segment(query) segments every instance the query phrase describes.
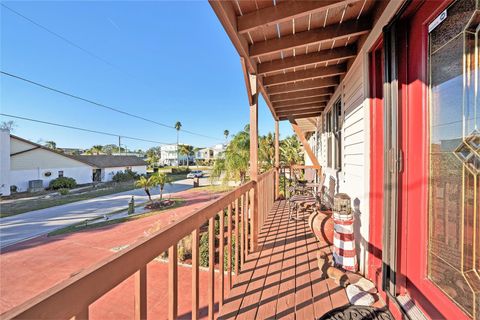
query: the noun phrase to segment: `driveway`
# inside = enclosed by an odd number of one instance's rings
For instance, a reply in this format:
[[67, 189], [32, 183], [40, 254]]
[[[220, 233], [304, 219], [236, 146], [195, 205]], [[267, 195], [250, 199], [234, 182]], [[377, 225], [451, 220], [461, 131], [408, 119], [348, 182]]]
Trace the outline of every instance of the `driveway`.
[[[48, 233], [54, 230], [89, 219], [126, 208], [132, 196], [134, 196], [136, 203], [146, 202], [148, 198], [142, 188], [105, 196], [104, 196], [44, 209], [24, 213], [13, 216], [0, 219], [0, 248], [2, 248], [27, 239]], [[184, 179], [165, 186], [164, 193], [167, 197], [177, 192], [183, 191], [191, 188], [193, 184], [193, 179]], [[207, 178], [202, 178], [199, 185], [205, 185], [209, 183]], [[151, 190], [153, 196], [157, 196], [160, 190], [157, 188]]]

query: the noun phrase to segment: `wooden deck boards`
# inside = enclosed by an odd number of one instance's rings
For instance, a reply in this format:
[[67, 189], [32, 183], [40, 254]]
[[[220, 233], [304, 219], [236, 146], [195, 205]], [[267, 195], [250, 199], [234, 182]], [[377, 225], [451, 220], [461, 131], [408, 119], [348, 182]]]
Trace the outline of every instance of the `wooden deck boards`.
[[317, 264], [317, 253], [319, 245], [309, 228], [306, 220], [297, 221], [288, 219], [288, 208], [285, 201], [277, 201], [271, 211], [259, 237], [259, 251], [247, 257], [244, 267], [238, 277], [221, 310], [219, 319], [317, 319], [327, 312], [336, 307], [348, 304], [345, 290], [328, 279], [323, 279]]

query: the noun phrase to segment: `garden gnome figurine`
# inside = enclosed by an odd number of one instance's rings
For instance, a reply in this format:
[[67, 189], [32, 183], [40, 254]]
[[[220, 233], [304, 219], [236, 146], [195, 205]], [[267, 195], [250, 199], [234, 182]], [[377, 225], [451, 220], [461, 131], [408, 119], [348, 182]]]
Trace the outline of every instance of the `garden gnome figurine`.
[[334, 195], [333, 221], [334, 219], [334, 251], [333, 253], [335, 264], [342, 267], [343, 269], [354, 272], [358, 269], [355, 245], [353, 224], [354, 222], [354, 216], [351, 209], [351, 201], [349, 195], [342, 193]]

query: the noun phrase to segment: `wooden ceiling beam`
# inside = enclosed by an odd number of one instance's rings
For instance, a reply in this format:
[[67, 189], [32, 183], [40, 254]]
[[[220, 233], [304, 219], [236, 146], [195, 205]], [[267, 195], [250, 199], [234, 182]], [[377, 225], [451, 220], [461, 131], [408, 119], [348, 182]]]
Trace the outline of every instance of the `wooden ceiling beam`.
[[321, 108], [317, 107], [318, 108], [302, 109], [298, 110], [282, 111], [283, 110], [277, 111], [277, 115], [280, 117], [282, 117], [288, 115], [296, 115], [308, 113], [320, 112], [324, 110], [324, 108], [320, 107]]
[[311, 103], [313, 104], [305, 105], [291, 106], [285, 107], [281, 107], [275, 108], [276, 113], [282, 112], [293, 111], [308, 110], [308, 109], [312, 110], [313, 109], [324, 108], [326, 107], [326, 103]]
[[302, 70], [266, 77], [263, 78], [263, 84], [268, 87], [269, 86], [276, 85], [298, 81], [303, 80], [319, 78], [335, 76], [345, 74], [347, 70], [346, 64], [340, 64], [324, 67], [320, 67], [312, 69]]
[[282, 111], [277, 113], [278, 116], [281, 117], [291, 115], [291, 116], [307, 114], [318, 112], [321, 112], [326, 108], [322, 107], [316, 107], [318, 108], [313, 108], [309, 110], [296, 110]]
[[328, 97], [334, 93], [334, 89], [330, 87], [326, 88], [322, 88], [306, 90], [301, 91], [297, 92], [287, 93], [283, 93], [272, 95], [270, 97], [271, 102], [272, 100], [272, 103], [282, 101], [294, 100], [299, 98], [318, 97], [324, 97], [322, 96]]
[[279, 119], [280, 121], [289, 120], [289, 118], [299, 119], [306, 118], [316, 117], [321, 116], [323, 111], [319, 111], [321, 112], [316, 112], [305, 114], [298, 115], [292, 116], [279, 116]]
[[302, 67], [319, 63], [323, 63], [337, 61], [340, 59], [347, 59], [355, 57], [357, 53], [355, 45], [349, 45], [351, 46], [329, 49], [303, 55], [298, 55], [290, 57], [284, 59], [280, 59], [262, 63], [257, 65], [258, 74], [264, 75], [268, 73], [291, 69], [298, 67]]
[[285, 107], [292, 106], [308, 104], [313, 103], [322, 103], [330, 101], [328, 96], [322, 96], [324, 97], [319, 97], [301, 98], [297, 99], [289, 100], [273, 103], [274, 108], [277, 109], [281, 107]]
[[[247, 74], [256, 75], [257, 73], [257, 65], [249, 56], [249, 49], [247, 40], [237, 32], [237, 18], [233, 2], [231, 1], [225, 1], [209, 0], [209, 3], [222, 25], [237, 51], [240, 56], [245, 60], [241, 62], [245, 64], [241, 66], [249, 73]], [[274, 119], [278, 119], [274, 111], [272, 104], [266, 91], [261, 81], [261, 75], [259, 78], [259, 90], [262, 94], [274, 118]], [[249, 98], [249, 103], [251, 102]]]
[[267, 89], [269, 95], [282, 93], [293, 92], [310, 89], [319, 88], [323, 88], [337, 86], [340, 81], [338, 76], [336, 77], [330, 77], [322, 79], [321, 78], [310, 80], [306, 80], [301, 82], [285, 84], [273, 86]]
[[310, 14], [323, 11], [336, 7], [345, 5], [354, 1], [328, 0], [324, 0], [322, 1], [287, 1], [279, 2], [277, 5], [257, 10], [253, 12], [238, 17], [237, 23], [238, 27], [238, 31], [241, 35], [259, 28], [271, 26], [272, 25]]
[[341, 24], [330, 25], [323, 28], [319, 28], [273, 39], [251, 44], [249, 48], [249, 54], [250, 58], [255, 58], [279, 52], [284, 50], [291, 49], [308, 45], [314, 45], [325, 41], [360, 35], [368, 33], [371, 28], [371, 19], [367, 17], [356, 20], [345, 21]]

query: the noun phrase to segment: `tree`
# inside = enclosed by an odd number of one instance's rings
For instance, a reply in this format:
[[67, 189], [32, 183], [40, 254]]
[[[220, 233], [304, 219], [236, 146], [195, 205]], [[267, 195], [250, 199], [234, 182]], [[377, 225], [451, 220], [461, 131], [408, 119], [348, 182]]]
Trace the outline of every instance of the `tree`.
[[56, 143], [54, 141], [50, 140], [51, 141], [46, 141], [44, 144], [44, 146], [50, 149], [56, 150]]
[[125, 152], [125, 148], [119, 146], [114, 144], [108, 144], [103, 146], [102, 147], [102, 152], [108, 155], [112, 155], [114, 153], [121, 153]]
[[177, 131], [177, 166], [179, 166], [179, 132], [181, 129], [182, 125], [180, 121], [177, 121], [174, 126]]
[[13, 132], [17, 126], [17, 125], [14, 121], [10, 120], [11, 121], [2, 121], [0, 125], [0, 129], [7, 130], [11, 132]]
[[297, 137], [293, 135], [288, 137], [280, 142], [281, 160], [282, 164], [289, 166], [296, 164], [301, 164], [304, 162], [303, 151], [301, 144]]
[[249, 166], [250, 150], [250, 143], [249, 126], [247, 125], [244, 130], [234, 135], [226, 149], [224, 159], [217, 159], [214, 164], [214, 167], [211, 174], [212, 178], [218, 178], [223, 172], [225, 173], [224, 182], [232, 180], [236, 181], [245, 182]]
[[160, 160], [161, 154], [161, 147], [152, 147], [146, 151], [147, 161], [148, 162], [150, 167], [152, 168], [156, 166]]
[[148, 178], [146, 178], [143, 176], [139, 177], [141, 178], [135, 182], [135, 185], [140, 188], [143, 188], [148, 197], [150, 202], [152, 201], [150, 190], [150, 188], [152, 188], [156, 186], [157, 185], [156, 176], [153, 175]]
[[267, 135], [259, 137], [259, 149], [258, 156], [261, 170], [264, 172], [269, 170], [269, 169], [273, 168], [274, 164], [275, 149], [274, 142], [274, 137], [272, 133], [268, 133]]
[[157, 173], [155, 176], [156, 184], [159, 185], [160, 191], [160, 200], [162, 200], [164, 187], [165, 187], [165, 184], [171, 184], [172, 180], [171, 179], [166, 173], [162, 172], [161, 173]]
[[188, 145], [183, 144], [178, 146], [178, 153], [181, 155], [187, 156], [187, 168], [189, 165], [189, 161], [188, 157], [192, 155], [193, 155], [193, 146], [189, 145]]
[[229, 134], [229, 130], [224, 130], [225, 141], [226, 140], [227, 142]]
[[86, 153], [88, 154], [97, 155], [101, 154], [103, 150], [103, 146], [101, 145], [96, 145], [92, 146], [89, 150], [88, 149]]

